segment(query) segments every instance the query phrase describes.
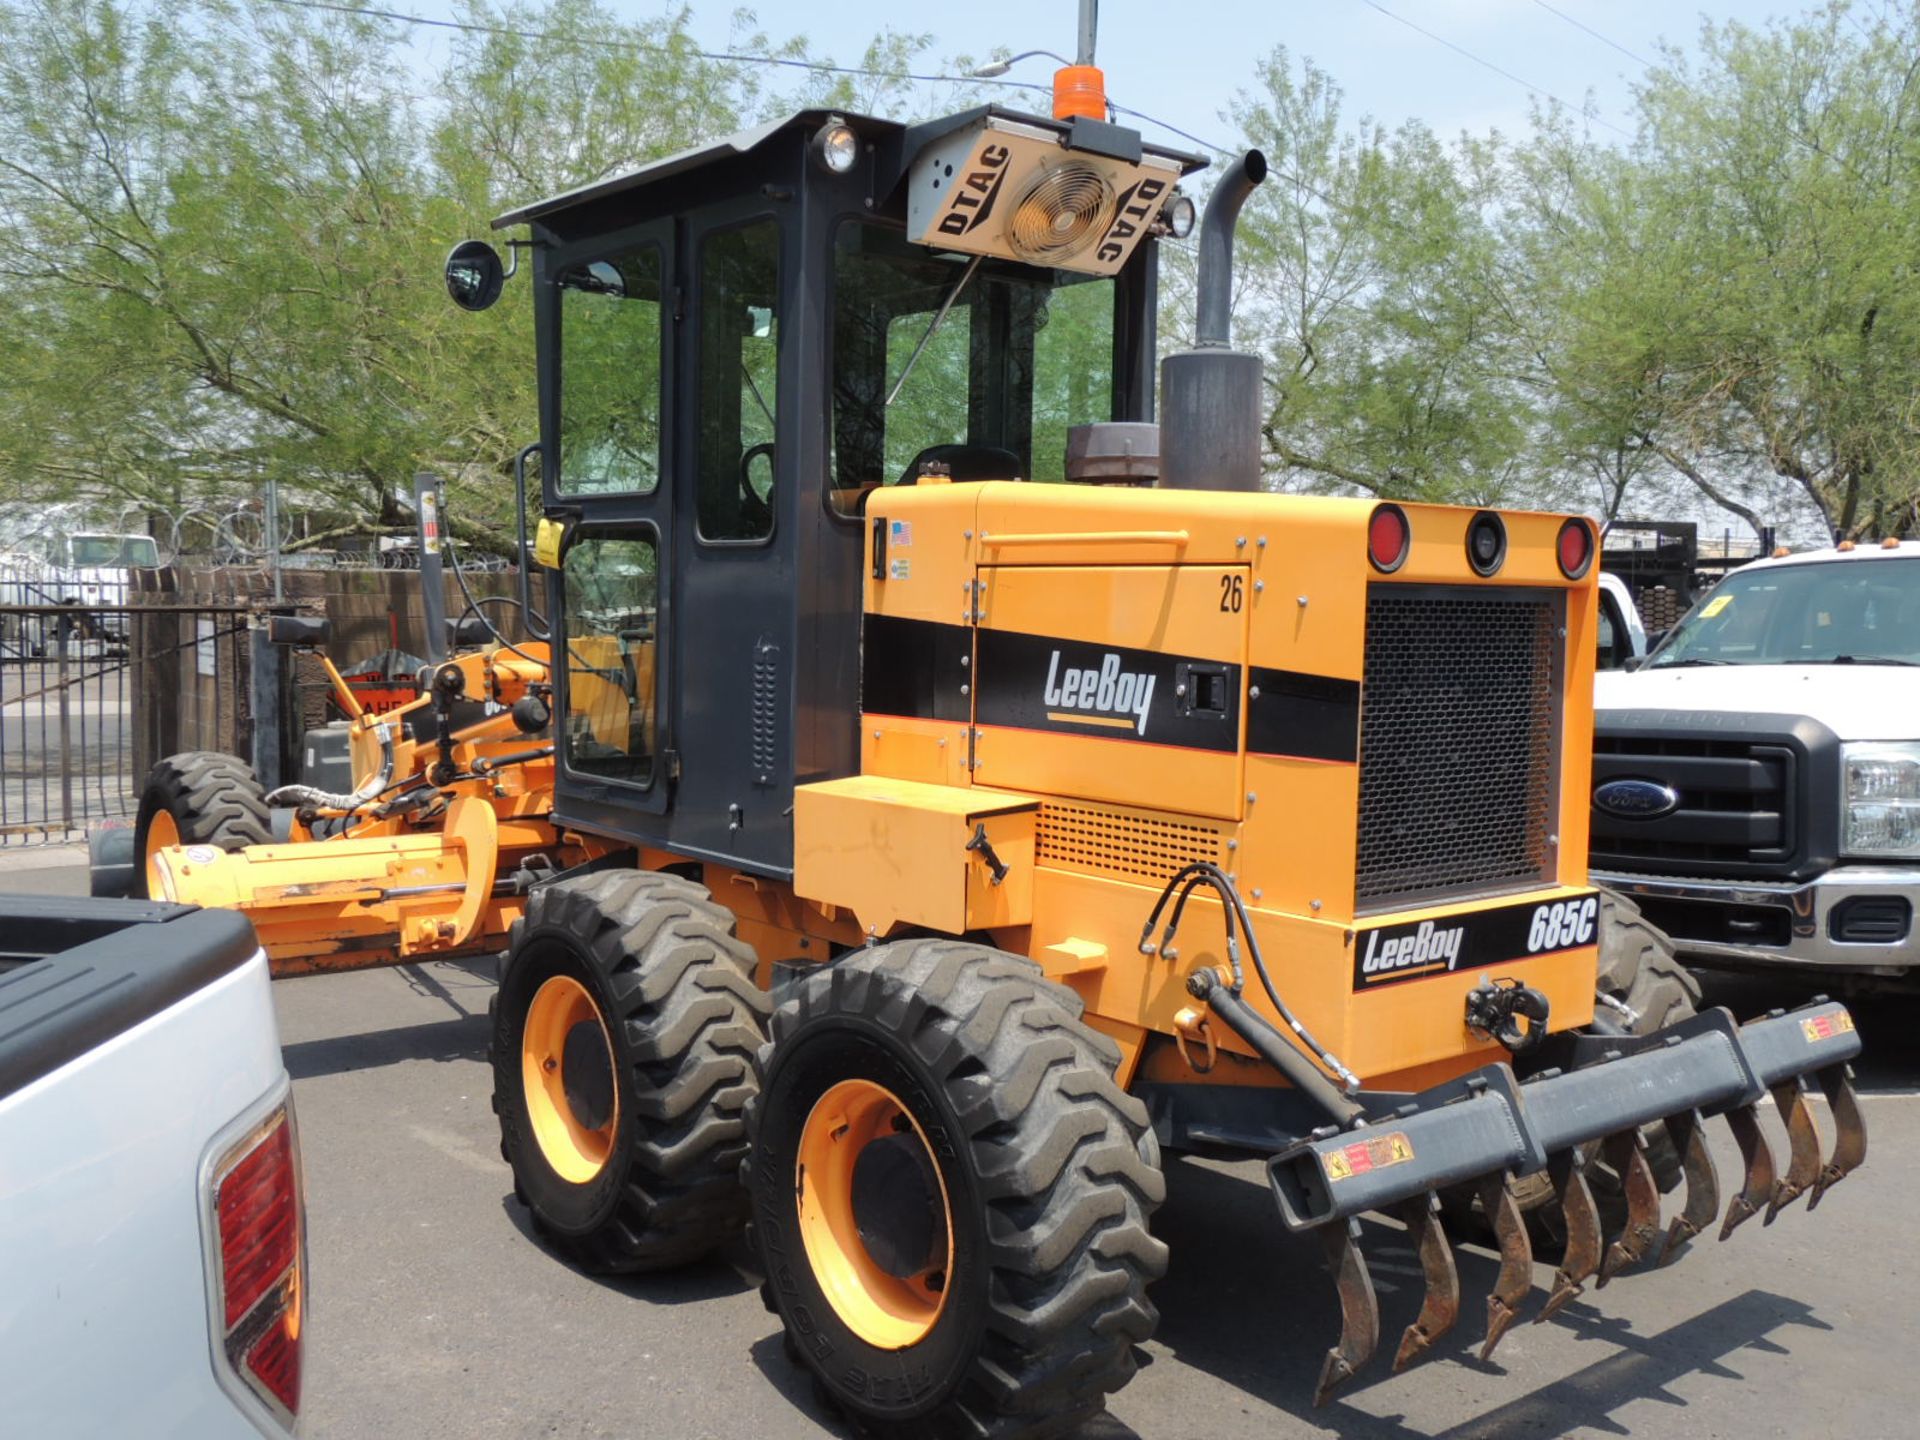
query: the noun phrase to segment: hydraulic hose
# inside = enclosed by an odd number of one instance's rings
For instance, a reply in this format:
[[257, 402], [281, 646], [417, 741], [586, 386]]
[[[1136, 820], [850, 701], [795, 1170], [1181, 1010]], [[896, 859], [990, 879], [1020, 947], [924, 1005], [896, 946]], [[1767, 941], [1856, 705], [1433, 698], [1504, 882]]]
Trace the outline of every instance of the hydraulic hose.
[[1205, 966], [1188, 977], [1188, 991], [1208, 1005], [1212, 1012], [1263, 1058], [1280, 1070], [1295, 1087], [1322, 1109], [1335, 1123], [1346, 1127], [1363, 1116], [1363, 1108], [1343, 1092], [1273, 1026], [1222, 983], [1217, 971]]

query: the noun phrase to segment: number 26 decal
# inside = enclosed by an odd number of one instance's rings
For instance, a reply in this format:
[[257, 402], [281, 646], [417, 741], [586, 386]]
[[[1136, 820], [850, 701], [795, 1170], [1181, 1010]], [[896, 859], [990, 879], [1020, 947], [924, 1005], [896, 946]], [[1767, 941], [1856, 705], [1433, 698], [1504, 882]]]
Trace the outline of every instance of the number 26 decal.
[[1220, 576], [1221, 595], [1219, 608], [1222, 613], [1241, 613], [1244, 595], [1243, 578], [1237, 574], [1229, 574]]

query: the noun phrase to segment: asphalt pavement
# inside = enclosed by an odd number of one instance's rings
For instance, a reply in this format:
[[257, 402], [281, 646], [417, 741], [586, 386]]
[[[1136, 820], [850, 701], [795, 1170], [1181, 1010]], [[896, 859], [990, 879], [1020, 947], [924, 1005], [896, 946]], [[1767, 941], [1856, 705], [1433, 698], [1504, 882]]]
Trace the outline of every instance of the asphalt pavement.
[[[1323, 1411], [1309, 1407], [1313, 1381], [1338, 1316], [1318, 1247], [1280, 1229], [1258, 1164], [1173, 1161], [1156, 1231], [1171, 1245], [1171, 1272], [1153, 1291], [1162, 1321], [1137, 1377], [1079, 1440], [1275, 1440], [1324, 1434], [1363, 1440], [1476, 1440], [1480, 1437], [1895, 1438], [1920, 1432], [1920, 1369], [1909, 1356], [1917, 1322], [1914, 1203], [1920, 1180], [1920, 1003], [1879, 1001], [1856, 1006], [1868, 1048], [1861, 1078], [1871, 1142], [1868, 1166], [1809, 1213], [1799, 1204], [1768, 1229], [1753, 1221], [1725, 1244], [1699, 1243], [1672, 1268], [1628, 1275], [1577, 1300], [1549, 1324], [1516, 1326], [1488, 1365], [1476, 1360], [1482, 1302], [1497, 1266], [1483, 1249], [1459, 1248], [1463, 1320], [1427, 1363], [1392, 1377], [1387, 1358], [1419, 1302], [1418, 1270], [1397, 1226], [1370, 1226], [1367, 1250], [1383, 1295], [1382, 1355]], [[609, 1280], [578, 1274], [536, 1244], [498, 1151], [485, 1044], [492, 963], [446, 963], [277, 982], [278, 1013], [298, 1110], [309, 1206], [312, 1294], [304, 1409], [310, 1440], [548, 1437], [812, 1437], [845, 1435], [787, 1359], [743, 1251], [673, 1275]], [[0, 854], [0, 888], [83, 892], [83, 862]], [[1741, 1014], [1794, 999], [1794, 991], [1743, 983], [1723, 990]], [[1716, 1122], [1714, 1148], [1724, 1182], [1736, 1174], [1733, 1146]], [[1551, 1269], [1540, 1267], [1532, 1305], [1543, 1299]]]

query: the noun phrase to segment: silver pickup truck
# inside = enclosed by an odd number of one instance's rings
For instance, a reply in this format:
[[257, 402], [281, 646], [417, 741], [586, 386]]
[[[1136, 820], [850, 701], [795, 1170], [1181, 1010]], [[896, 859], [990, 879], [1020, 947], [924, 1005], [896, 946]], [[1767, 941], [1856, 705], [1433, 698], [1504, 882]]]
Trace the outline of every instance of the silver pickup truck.
[[1707, 594], [1642, 664], [1598, 677], [1590, 852], [1593, 880], [1630, 895], [1690, 963], [1734, 968], [1793, 967], [1877, 983], [1920, 979], [1920, 941], [1913, 924], [1920, 897], [1920, 543], [1889, 541], [1776, 557], [1740, 568]]
[[143, 902], [0, 895], [0, 1433], [28, 1438], [130, 1436], [208, 1440], [292, 1434], [299, 1409], [306, 1270], [302, 1181], [288, 1075], [282, 1063], [264, 956], [248, 922], [236, 913]]

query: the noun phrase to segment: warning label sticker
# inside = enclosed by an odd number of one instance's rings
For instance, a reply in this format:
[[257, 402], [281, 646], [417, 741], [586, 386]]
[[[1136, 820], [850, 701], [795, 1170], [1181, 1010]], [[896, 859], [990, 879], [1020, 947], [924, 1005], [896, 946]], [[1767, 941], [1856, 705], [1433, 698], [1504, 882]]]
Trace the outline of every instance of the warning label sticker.
[[1324, 1156], [1324, 1166], [1330, 1182], [1338, 1182], [1367, 1172], [1414, 1160], [1414, 1150], [1405, 1132], [1392, 1132], [1345, 1146]]
[[1851, 1014], [1843, 1009], [1803, 1019], [1801, 1026], [1809, 1044], [1833, 1038], [1835, 1035], [1853, 1031], [1856, 1027]]

